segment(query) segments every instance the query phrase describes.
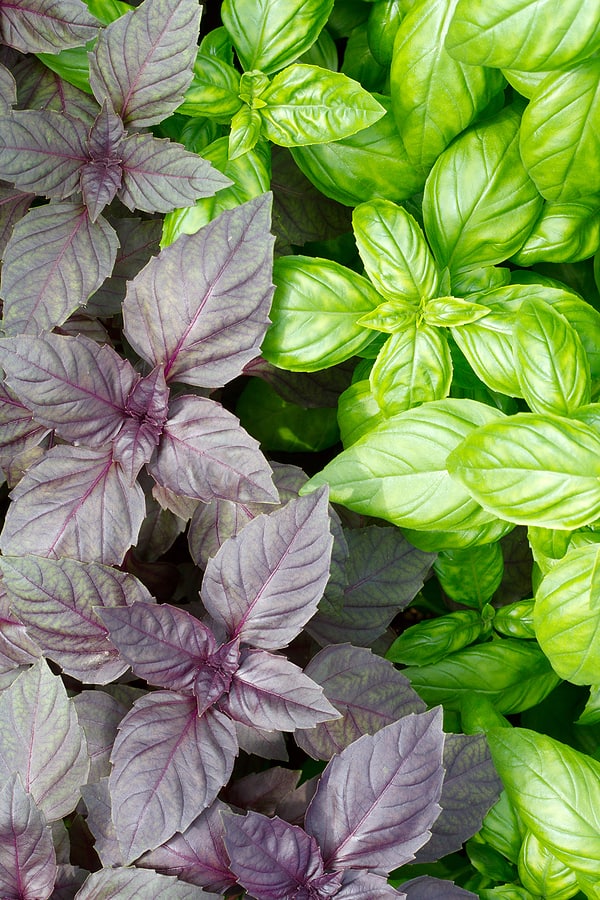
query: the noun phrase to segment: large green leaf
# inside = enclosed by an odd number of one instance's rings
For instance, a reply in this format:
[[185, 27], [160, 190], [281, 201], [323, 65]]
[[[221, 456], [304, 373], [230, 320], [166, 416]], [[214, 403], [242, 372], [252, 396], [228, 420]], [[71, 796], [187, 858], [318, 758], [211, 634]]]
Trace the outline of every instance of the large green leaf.
[[207, 116], [227, 119], [234, 115], [243, 104], [239, 96], [240, 84], [240, 75], [234, 68], [216, 56], [198, 52], [196, 58], [193, 69], [193, 78], [185, 93], [184, 101], [178, 109], [180, 113], [192, 116]]
[[600, 131], [597, 125], [600, 114], [600, 59], [596, 57], [567, 70], [551, 73], [543, 82], [524, 111], [521, 129], [520, 146], [523, 162], [538, 190], [548, 201], [573, 201], [600, 192]]
[[445, 593], [455, 601], [479, 610], [489, 601], [501, 582], [504, 572], [504, 564], [501, 546], [498, 541], [464, 549], [447, 550], [440, 553], [434, 567], [438, 579]]
[[596, 878], [600, 869], [600, 762], [548, 736], [525, 729], [493, 729], [487, 734], [494, 762], [510, 798], [524, 824], [561, 861], [572, 868]]
[[578, 890], [576, 872], [557, 859], [532, 831], [528, 831], [523, 841], [520, 853], [518, 867], [520, 880], [534, 895], [538, 895], [555, 898], [559, 900], [568, 900], [577, 894]]
[[513, 335], [514, 313], [503, 308], [501, 304], [493, 305], [490, 300], [491, 312], [479, 320], [452, 329], [452, 335], [454, 339], [475, 373], [491, 390], [498, 391], [511, 397], [521, 397], [522, 391], [515, 367], [513, 352]]
[[600, 437], [597, 430], [585, 424], [557, 416], [531, 413], [521, 413], [487, 425], [470, 434], [448, 458], [447, 463], [450, 472], [484, 508], [511, 522], [538, 525], [560, 529], [574, 529], [590, 523], [600, 516]]
[[592, 544], [569, 552], [553, 566], [543, 579], [536, 593], [534, 613], [534, 625], [537, 638], [557, 674], [576, 684], [592, 684], [597, 682], [600, 669], [600, 546]]
[[576, 201], [545, 203], [540, 216], [528, 238], [517, 254], [512, 257], [512, 262], [522, 266], [531, 266], [539, 262], [575, 262], [587, 259], [595, 253], [600, 245], [600, 199], [597, 194], [590, 197], [583, 197]]
[[365, 379], [355, 382], [340, 395], [338, 403], [338, 423], [342, 442], [345, 448], [350, 446], [377, 424], [384, 420], [383, 414], [372, 393], [369, 380]]
[[434, 530], [461, 530], [492, 521], [493, 516], [484, 512], [457, 480], [450, 478], [446, 468], [446, 458], [464, 437], [480, 425], [504, 418], [501, 412], [483, 404], [468, 400], [445, 399], [426, 404], [399, 414], [375, 426], [308, 482], [303, 491], [313, 490], [323, 484], [330, 484], [331, 499], [365, 515], [377, 516], [398, 525], [423, 531]]

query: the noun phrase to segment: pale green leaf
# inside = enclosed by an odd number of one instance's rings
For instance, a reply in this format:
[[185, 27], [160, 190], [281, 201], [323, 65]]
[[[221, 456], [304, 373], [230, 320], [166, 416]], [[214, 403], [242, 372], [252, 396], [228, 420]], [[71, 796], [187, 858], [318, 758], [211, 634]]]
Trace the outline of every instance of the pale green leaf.
[[501, 546], [497, 541], [465, 549], [446, 550], [440, 553], [434, 567], [438, 579], [445, 593], [454, 600], [459, 603], [480, 609], [489, 601], [501, 582], [504, 572], [504, 564]]
[[490, 312], [489, 308], [480, 304], [450, 296], [434, 298], [428, 301], [423, 310], [423, 318], [429, 325], [441, 327], [454, 327], [474, 322], [486, 316]]
[[407, 538], [415, 547], [427, 551], [460, 550], [478, 546], [500, 540], [513, 529], [514, 525], [498, 519], [476, 527], [459, 531], [425, 531], [402, 528], [403, 532]]
[[244, 104], [234, 115], [231, 122], [231, 130], [229, 136], [229, 159], [234, 160], [244, 155], [255, 147], [261, 135], [262, 123], [262, 117], [259, 111]]
[[228, 119], [238, 111], [242, 103], [239, 96], [240, 75], [234, 68], [216, 56], [198, 52], [194, 63], [192, 80], [185, 93], [184, 101], [178, 108], [178, 112], [190, 116], [207, 116]]
[[591, 197], [583, 197], [576, 201], [568, 202], [546, 203], [532, 231], [518, 253], [513, 256], [511, 261], [520, 266], [531, 266], [540, 262], [575, 262], [587, 259], [595, 253], [600, 245], [600, 198], [596, 195]]
[[376, 425], [384, 421], [383, 414], [372, 393], [369, 380], [365, 379], [355, 382], [340, 395], [338, 402], [338, 423], [342, 442], [345, 449], [354, 443]]

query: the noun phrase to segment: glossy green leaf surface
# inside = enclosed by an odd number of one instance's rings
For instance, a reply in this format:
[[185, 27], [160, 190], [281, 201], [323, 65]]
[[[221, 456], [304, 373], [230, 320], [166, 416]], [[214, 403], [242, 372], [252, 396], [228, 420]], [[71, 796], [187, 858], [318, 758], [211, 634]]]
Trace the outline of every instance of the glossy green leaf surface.
[[546, 203], [532, 231], [519, 251], [512, 259], [517, 265], [530, 266], [540, 262], [575, 262], [589, 258], [597, 251], [600, 244], [600, 198], [597, 196], [583, 197], [576, 201]]
[[481, 616], [473, 610], [462, 610], [421, 622], [406, 629], [394, 642], [386, 653], [386, 657], [389, 661], [419, 666], [436, 663], [452, 653], [462, 649], [477, 640], [483, 632], [483, 622]]
[[354, 443], [376, 425], [384, 420], [383, 414], [372, 393], [369, 380], [365, 379], [354, 383], [341, 394], [338, 403], [338, 421], [341, 439], [345, 448]]
[[193, 69], [193, 77], [191, 83], [186, 90], [184, 102], [178, 107], [178, 111], [183, 114], [193, 116], [207, 116], [226, 119], [234, 115], [240, 107], [242, 102], [239, 97], [240, 75], [234, 68], [216, 56], [198, 52]]
[[518, 867], [519, 877], [524, 886], [534, 893], [543, 896], [549, 896], [558, 900], [570, 900], [578, 891], [577, 879], [574, 871], [556, 858], [552, 852], [545, 846], [533, 832], [528, 831], [523, 842], [520, 853]]
[[501, 546], [497, 541], [466, 549], [446, 550], [440, 554], [434, 566], [439, 582], [446, 594], [457, 602], [479, 609], [490, 599], [500, 584], [504, 571], [504, 564]]

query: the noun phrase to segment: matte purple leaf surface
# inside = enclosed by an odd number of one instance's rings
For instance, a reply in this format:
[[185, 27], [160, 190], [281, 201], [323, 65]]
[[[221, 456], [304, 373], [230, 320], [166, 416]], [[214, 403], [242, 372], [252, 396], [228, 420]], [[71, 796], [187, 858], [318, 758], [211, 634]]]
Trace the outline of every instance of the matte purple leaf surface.
[[81, 868], [67, 863], [58, 864], [58, 871], [52, 896], [52, 900], [73, 900], [79, 888], [81, 888], [88, 874], [87, 870]]
[[66, 48], [79, 46], [94, 38], [101, 24], [89, 12], [86, 6], [78, 0], [22, 0], [12, 0], [11, 4], [3, 3], [0, 7], [0, 41], [24, 53], [57, 53]]
[[109, 758], [117, 732], [118, 725], [128, 710], [126, 706], [105, 691], [99, 690], [84, 690], [72, 697], [77, 713], [79, 722], [85, 734], [90, 765], [88, 784], [108, 776], [110, 772]]
[[244, 725], [239, 722], [234, 722], [240, 748], [246, 752], [266, 759], [288, 761], [288, 754], [283, 733], [276, 731], [266, 731]]
[[200, 888], [192, 885], [178, 882], [175, 878], [147, 870], [128, 867], [127, 868], [105, 869], [90, 874], [81, 888], [75, 896], [75, 900], [154, 900], [162, 897], [174, 900], [201, 900], [218, 896], [214, 894], [207, 893]]
[[156, 367], [150, 374], [140, 379], [128, 396], [125, 408], [128, 418], [124, 420], [120, 430], [113, 442], [113, 456], [127, 472], [132, 484], [143, 465], [149, 462], [159, 441], [168, 412], [169, 389], [166, 384], [162, 367]]
[[48, 822], [60, 819], [74, 810], [79, 798], [81, 785], [87, 781], [89, 765], [84, 734], [78, 722], [75, 707], [68, 697], [61, 679], [52, 673], [43, 658], [21, 674], [0, 696], [0, 779], [5, 779], [16, 772], [20, 775], [24, 789], [32, 795]]
[[237, 537], [229, 539], [207, 565], [202, 586], [201, 596], [205, 607], [214, 620], [232, 637], [237, 636], [245, 643], [267, 650], [285, 647], [300, 631], [314, 613], [328, 578], [332, 541], [329, 524], [327, 489], [290, 502], [284, 507], [268, 515], [262, 515], [249, 522]]
[[303, 673], [301, 669], [282, 656], [270, 654], [263, 650], [251, 650], [245, 652], [233, 677], [228, 695], [220, 705], [232, 718], [245, 724], [267, 730], [292, 731], [298, 728], [310, 728], [319, 723], [338, 716], [337, 711], [324, 696], [322, 689]]
[[110, 452], [62, 445], [52, 448], [41, 461], [30, 468], [11, 494], [12, 502], [8, 510], [0, 539], [0, 548], [5, 555], [31, 554], [56, 558], [64, 556], [87, 562], [99, 562], [109, 565], [120, 564], [129, 548], [134, 544], [145, 513], [144, 495], [139, 485], [130, 485], [122, 469], [113, 460]]
[[22, 900], [46, 900], [52, 893], [57, 872], [56, 860], [51, 831], [43, 815], [37, 808], [31, 795], [25, 791], [18, 775], [11, 775], [0, 792], [0, 892], [3, 898], [18, 898]]
[[38, 334], [64, 322], [72, 312], [86, 303], [88, 297], [97, 289], [112, 270], [117, 250], [117, 240], [114, 230], [102, 216], [92, 223], [86, 208], [73, 203], [52, 203], [31, 210], [16, 224], [4, 256], [0, 293], [4, 301], [4, 328], [7, 334]]
[[197, 712], [200, 717], [226, 694], [230, 688], [232, 677], [238, 668], [240, 654], [239, 641], [235, 640], [224, 644], [217, 648], [210, 658], [200, 666], [195, 679], [193, 688], [197, 703]]
[[29, 635], [25, 627], [14, 614], [9, 605], [8, 597], [4, 583], [0, 583], [0, 672], [6, 672], [24, 665], [28, 665], [35, 662], [42, 654], [41, 649]]
[[318, 840], [327, 868], [364, 868], [389, 871], [410, 861], [416, 852], [429, 838], [431, 826], [441, 811], [437, 801], [441, 792], [444, 771], [442, 761], [444, 739], [441, 707], [421, 714], [411, 714], [372, 735], [364, 735], [331, 760], [324, 772], [306, 814], [305, 829]]
[[296, 732], [295, 739], [299, 747], [314, 758], [328, 760], [364, 734], [371, 734], [411, 713], [424, 712], [425, 704], [411, 686], [407, 678], [388, 661], [372, 653], [369, 649], [344, 644], [327, 647], [315, 656], [306, 667], [305, 674], [322, 686], [325, 695], [341, 714], [342, 718], [319, 725], [314, 729]]
[[97, 782], [90, 782], [82, 786], [81, 793], [86, 809], [86, 825], [94, 839], [94, 848], [103, 866], [107, 868], [126, 865], [126, 861], [118, 840], [116, 827], [112, 819], [111, 803], [107, 776], [101, 777]]
[[102, 31], [96, 46], [89, 55], [90, 69], [90, 83], [94, 94], [101, 104], [106, 96], [126, 125], [139, 127], [159, 122], [172, 113], [183, 100], [184, 93], [192, 78], [192, 67], [196, 55], [201, 9], [196, 0], [145, 0], [137, 8], [113, 22]]
[[28, 192], [23, 192], [7, 184], [0, 183], [0, 257], [4, 256], [6, 246], [11, 236], [13, 227], [26, 213], [35, 195]]
[[46, 334], [37, 338], [27, 335], [0, 340], [0, 364], [4, 370], [7, 385], [31, 411], [38, 423], [55, 429], [65, 440], [90, 446], [101, 446], [114, 436], [125, 419], [127, 397], [138, 379], [136, 372], [128, 361], [123, 359], [108, 345], [100, 345], [82, 336], [75, 337], [53, 334]]
[[80, 172], [87, 159], [86, 144], [87, 132], [84, 124], [77, 119], [69, 118], [50, 110], [30, 110], [16, 110], [9, 116], [0, 118], [0, 178], [13, 183], [23, 191], [27, 191], [62, 200], [77, 192]]
[[8, 68], [4, 65], [0, 63], [0, 116], [9, 115], [12, 107], [17, 103], [17, 88], [15, 79]]
[[152, 364], [165, 364], [167, 379], [203, 387], [220, 387], [240, 374], [245, 364], [257, 355], [269, 323], [268, 316], [273, 292], [272, 277], [273, 238], [270, 231], [271, 194], [266, 194], [225, 212], [193, 235], [182, 235], [148, 264], [130, 284], [123, 308], [125, 334], [138, 353]]
[[101, 160], [91, 160], [86, 163], [80, 174], [80, 185], [83, 201], [89, 212], [91, 222], [95, 222], [104, 209], [114, 198], [122, 183], [122, 169], [119, 161], [107, 163]]
[[462, 888], [448, 881], [425, 875], [415, 878], [403, 883], [400, 888], [406, 892], [407, 900], [438, 900], [442, 897], [446, 900], [476, 900], [478, 895]]
[[23, 109], [38, 109], [51, 110], [80, 120], [90, 128], [98, 114], [98, 104], [94, 97], [65, 81], [34, 56], [28, 55], [19, 57], [15, 64], [11, 69], [18, 83], [18, 108]]
[[49, 429], [34, 422], [31, 412], [6, 388], [3, 382], [0, 386], [0, 468], [9, 465], [17, 454], [38, 445], [47, 433]]
[[[384, 877], [369, 872], [349, 870], [345, 870], [343, 874], [342, 886], [336, 897], [340, 900], [406, 900], [406, 895], [390, 886]], [[442, 900], [441, 894], [436, 900]]]
[[178, 494], [208, 502], [216, 497], [242, 502], [268, 502], [277, 500], [277, 494], [272, 482], [272, 472], [256, 441], [241, 427], [237, 418], [214, 400], [186, 394], [173, 401], [169, 410], [169, 417], [164, 426], [157, 454], [150, 464], [148, 470], [158, 484]]
[[66, 673], [87, 683], [104, 684], [115, 679], [126, 671], [127, 663], [108, 639], [108, 632], [94, 610], [103, 606], [121, 606], [139, 599], [151, 600], [147, 590], [133, 575], [93, 563], [83, 563], [73, 559], [54, 559], [25, 556], [0, 556], [0, 568], [12, 608], [26, 626], [31, 637], [43, 648], [45, 655], [57, 662]]
[[112, 757], [113, 769], [109, 781], [113, 816], [121, 845], [129, 863], [147, 850], [154, 849], [177, 833], [184, 831], [199, 814], [212, 803], [220, 789], [230, 777], [238, 746], [233, 722], [212, 709], [199, 719], [194, 699], [174, 692], [158, 691], [141, 698], [121, 722]]
[[291, 770], [276, 765], [263, 771], [249, 774], [232, 782], [225, 790], [224, 795], [230, 804], [244, 810], [250, 809], [268, 816], [274, 815], [281, 800], [295, 790], [299, 779], [302, 774], [301, 770]]

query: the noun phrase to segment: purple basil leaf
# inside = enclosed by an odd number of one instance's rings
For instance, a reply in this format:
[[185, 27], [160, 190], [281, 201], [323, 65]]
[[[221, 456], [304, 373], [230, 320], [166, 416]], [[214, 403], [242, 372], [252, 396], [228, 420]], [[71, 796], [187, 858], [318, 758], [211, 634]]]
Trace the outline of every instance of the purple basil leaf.
[[110, 440], [116, 433], [125, 419], [127, 397], [139, 378], [130, 363], [122, 358], [108, 345], [101, 346], [84, 336], [73, 337], [49, 333], [39, 337], [26, 335], [0, 340], [0, 364], [4, 370], [7, 385], [31, 411], [38, 422], [53, 429], [67, 441], [98, 447]]
[[156, 849], [145, 854], [136, 861], [136, 866], [152, 868], [164, 874], [177, 876], [180, 880], [203, 887], [207, 890], [222, 893], [235, 884], [235, 878], [230, 871], [229, 860], [225, 846], [225, 831], [222, 814], [229, 808], [217, 798], [183, 833], [176, 834], [168, 841]]
[[85, 146], [87, 135], [85, 125], [78, 120], [47, 110], [16, 111], [7, 117], [0, 118], [0, 178], [12, 183], [21, 189], [61, 200], [70, 196], [78, 190], [80, 172], [87, 159]]
[[409, 880], [401, 885], [402, 890], [406, 892], [407, 900], [438, 900], [442, 897], [446, 900], [477, 900], [478, 895], [455, 885], [451, 882], [426, 875]]
[[17, 88], [15, 79], [8, 68], [4, 65], [0, 65], [0, 116], [10, 115], [12, 107], [17, 103]]
[[292, 824], [302, 825], [304, 822], [306, 811], [314, 795], [318, 784], [319, 776], [316, 776], [304, 782], [293, 791], [283, 796], [277, 805], [276, 814]]
[[5, 556], [0, 557], [0, 568], [12, 608], [47, 656], [57, 662], [66, 673], [87, 683], [104, 684], [117, 678], [127, 670], [127, 664], [109, 640], [107, 630], [94, 611], [96, 607], [124, 605], [139, 599], [151, 599], [146, 589], [133, 575], [94, 563], [88, 564], [72, 559], [51, 559], [33, 556]]
[[306, 667], [305, 674], [322, 686], [325, 695], [342, 714], [342, 718], [318, 726], [313, 730], [296, 732], [295, 737], [298, 746], [314, 758], [328, 760], [364, 734], [371, 734], [411, 713], [422, 712], [427, 707], [411, 686], [407, 678], [388, 661], [371, 653], [368, 649], [344, 644], [327, 647], [315, 656]]
[[111, 272], [117, 249], [117, 240], [114, 230], [103, 217], [92, 223], [86, 208], [72, 203], [51, 204], [32, 209], [16, 224], [5, 252], [0, 290], [4, 303], [4, 328], [7, 334], [38, 334], [64, 322], [73, 311], [82, 305]]
[[111, 640], [137, 676], [154, 685], [191, 694], [197, 669], [216, 650], [216, 641], [211, 631], [197, 619], [184, 609], [166, 604], [136, 603], [131, 605], [97, 610], [98, 614], [109, 630]]
[[196, 55], [201, 9], [196, 0], [145, 0], [137, 8], [114, 21], [101, 32], [95, 48], [89, 55], [91, 88], [100, 104], [107, 96], [126, 125], [139, 127], [159, 122], [171, 114], [183, 102], [185, 90], [193, 78], [192, 68]]
[[120, 721], [128, 711], [127, 707], [103, 690], [84, 690], [72, 697], [77, 713], [79, 722], [85, 734], [90, 765], [88, 784], [108, 776], [110, 771], [109, 758]]
[[[231, 861], [230, 866], [238, 881], [255, 900], [279, 900], [283, 897], [294, 897], [301, 887], [305, 888], [307, 898], [309, 884], [324, 875], [323, 861], [317, 842], [302, 829], [277, 818], [269, 818], [255, 812], [249, 812], [243, 817], [227, 813], [223, 815], [226, 835], [225, 842]], [[337, 888], [341, 880], [341, 875], [326, 876]], [[316, 893], [310, 896], [325, 897], [328, 894]], [[332, 897], [337, 891], [331, 891]]]
[[48, 432], [48, 428], [39, 425], [34, 421], [31, 412], [8, 390], [3, 382], [0, 388], [0, 467], [4, 467], [10, 464], [16, 455], [30, 448], [37, 446]]
[[54, 887], [54, 891], [50, 900], [74, 900], [77, 894], [78, 890], [82, 887], [89, 872], [76, 866], [65, 863], [58, 865], [58, 872]]
[[162, 367], [156, 367], [151, 373], [139, 380], [127, 398], [126, 409], [128, 417], [123, 423], [121, 429], [113, 442], [113, 455], [128, 473], [131, 483], [133, 483], [141, 467], [150, 460], [159, 441], [168, 412], [169, 389], [166, 384]]
[[444, 773], [442, 761], [444, 739], [441, 707], [421, 714], [411, 714], [371, 735], [364, 735], [331, 760], [323, 774], [314, 797], [307, 811], [305, 825], [307, 832], [315, 836], [323, 853], [326, 868], [362, 868], [389, 871], [410, 861], [418, 849], [429, 839], [431, 826], [440, 813], [439, 801]]
[[[389, 885], [384, 877], [364, 871], [347, 870], [343, 873], [342, 886], [336, 897], [340, 900], [406, 900], [406, 895], [398, 891]], [[442, 900], [441, 894], [436, 900]]]
[[0, 258], [4, 257], [5, 249], [11, 236], [14, 225], [25, 215], [35, 195], [31, 193], [25, 193], [5, 183], [0, 183]]
[[41, 649], [30, 636], [25, 627], [14, 614], [11, 609], [4, 583], [0, 581], [0, 673], [8, 672], [19, 667], [34, 663], [42, 654]]
[[25, 792], [19, 774], [11, 775], [0, 792], [0, 892], [3, 898], [18, 898], [22, 900], [46, 900], [52, 893], [57, 872], [56, 860], [51, 829], [47, 824], [43, 815], [36, 806], [32, 796]]
[[154, 900], [154, 898], [169, 898], [169, 900], [202, 900], [218, 896], [214, 894], [209, 894], [198, 887], [177, 881], [177, 879], [148, 870], [126, 867], [128, 868], [104, 869], [90, 874], [76, 895], [75, 900]]
[[288, 754], [283, 733], [278, 731], [266, 731], [244, 725], [239, 722], [234, 722], [235, 726], [239, 747], [250, 755], [259, 756], [266, 759], [288, 761]]
[[432, 835], [429, 841], [416, 855], [417, 862], [432, 862], [460, 849], [465, 841], [479, 831], [484, 817], [499, 797], [502, 786], [493, 764], [486, 738], [483, 734], [466, 735], [458, 734], [447, 734], [442, 762], [446, 771], [440, 801], [442, 811], [432, 828]]
[[249, 522], [238, 536], [225, 542], [215, 557], [208, 562], [200, 594], [205, 607], [215, 622], [232, 637], [237, 636], [244, 642], [266, 650], [285, 647], [295, 638], [314, 613], [328, 578], [332, 541], [329, 524], [327, 488], [290, 502], [270, 515], [261, 515]]
[[94, 839], [94, 848], [103, 866], [107, 868], [125, 865], [126, 862], [117, 837], [117, 831], [112, 818], [110, 795], [108, 785], [109, 779], [107, 775], [94, 782], [82, 786], [81, 791], [82, 798], [86, 808], [86, 823]]
[[125, 135], [125, 130], [122, 119], [114, 112], [109, 101], [105, 99], [100, 110], [93, 123], [88, 135], [87, 148], [90, 159], [104, 163], [108, 163], [114, 160], [119, 160], [119, 146]]
[[91, 160], [85, 164], [80, 174], [80, 187], [83, 201], [89, 212], [91, 222], [95, 222], [106, 206], [114, 199], [122, 182], [122, 169], [119, 162], [105, 162], [101, 160]]
[[278, 806], [285, 797], [294, 792], [301, 774], [301, 770], [290, 770], [279, 766], [275, 766], [264, 771], [248, 775], [233, 782], [225, 790], [224, 795], [230, 804], [244, 810], [250, 809], [268, 816], [275, 815]]
[[152, 365], [164, 364], [167, 379], [208, 388], [222, 386], [240, 374], [245, 364], [257, 355], [269, 323], [268, 315], [272, 297], [272, 252], [273, 238], [270, 231], [271, 194], [265, 194], [226, 212], [193, 235], [182, 235], [148, 264], [130, 284], [123, 308], [125, 335], [137, 352]]
[[39, 60], [30, 55], [24, 56], [20, 55], [11, 69], [17, 82], [18, 98], [18, 109], [45, 109], [52, 110], [82, 121], [90, 128], [98, 113], [98, 105], [94, 97], [62, 79]]
[[86, 448], [61, 445], [55, 447], [39, 462], [29, 468], [11, 495], [11, 501], [0, 538], [0, 548], [5, 555], [31, 554], [56, 558], [64, 556], [87, 562], [99, 562], [108, 565], [119, 565], [130, 547], [135, 543], [145, 512], [144, 496], [140, 485], [130, 485], [121, 467], [113, 461], [110, 451], [99, 451]]
[[234, 724], [215, 709], [198, 718], [195, 699], [175, 692], [159, 691], [140, 698], [121, 722], [111, 758], [113, 769], [109, 780], [113, 817], [121, 845], [129, 863], [147, 850], [154, 849], [180, 831], [184, 831], [199, 814], [212, 803], [220, 789], [229, 779], [238, 750]]
[[258, 377], [271, 385], [284, 400], [308, 408], [337, 407], [339, 395], [351, 385], [352, 375], [356, 363], [354, 359], [321, 371], [308, 373], [288, 371], [277, 367], [261, 357], [257, 357], [244, 367], [244, 374]]
[[164, 426], [157, 454], [147, 469], [157, 483], [178, 494], [205, 501], [218, 497], [243, 502], [255, 501], [266, 502], [277, 500], [277, 494], [272, 483], [272, 472], [256, 441], [241, 427], [237, 418], [214, 400], [191, 395], [177, 397], [170, 407], [168, 420]]
[[57, 53], [64, 49], [81, 45], [94, 38], [100, 26], [99, 22], [90, 15], [86, 6], [79, 0], [12, 0], [11, 4], [3, 3], [0, 7], [0, 41], [24, 53]]
[[229, 691], [232, 678], [238, 667], [240, 654], [239, 641], [235, 640], [221, 645], [198, 669], [194, 683], [193, 690], [196, 698], [198, 715], [201, 716], [210, 708], [225, 694]]
[[52, 674], [43, 658], [21, 674], [0, 696], [0, 778], [5, 779], [15, 772], [19, 773], [25, 790], [32, 794], [48, 822], [62, 818], [73, 811], [79, 799], [81, 785], [87, 781], [89, 765], [84, 734], [78, 722], [75, 707], [68, 697], [61, 678]]
[[146, 516], [142, 525], [136, 547], [136, 555], [145, 562], [155, 562], [171, 548], [177, 538], [185, 529], [186, 523], [168, 510], [162, 509], [148, 490], [146, 496]]

